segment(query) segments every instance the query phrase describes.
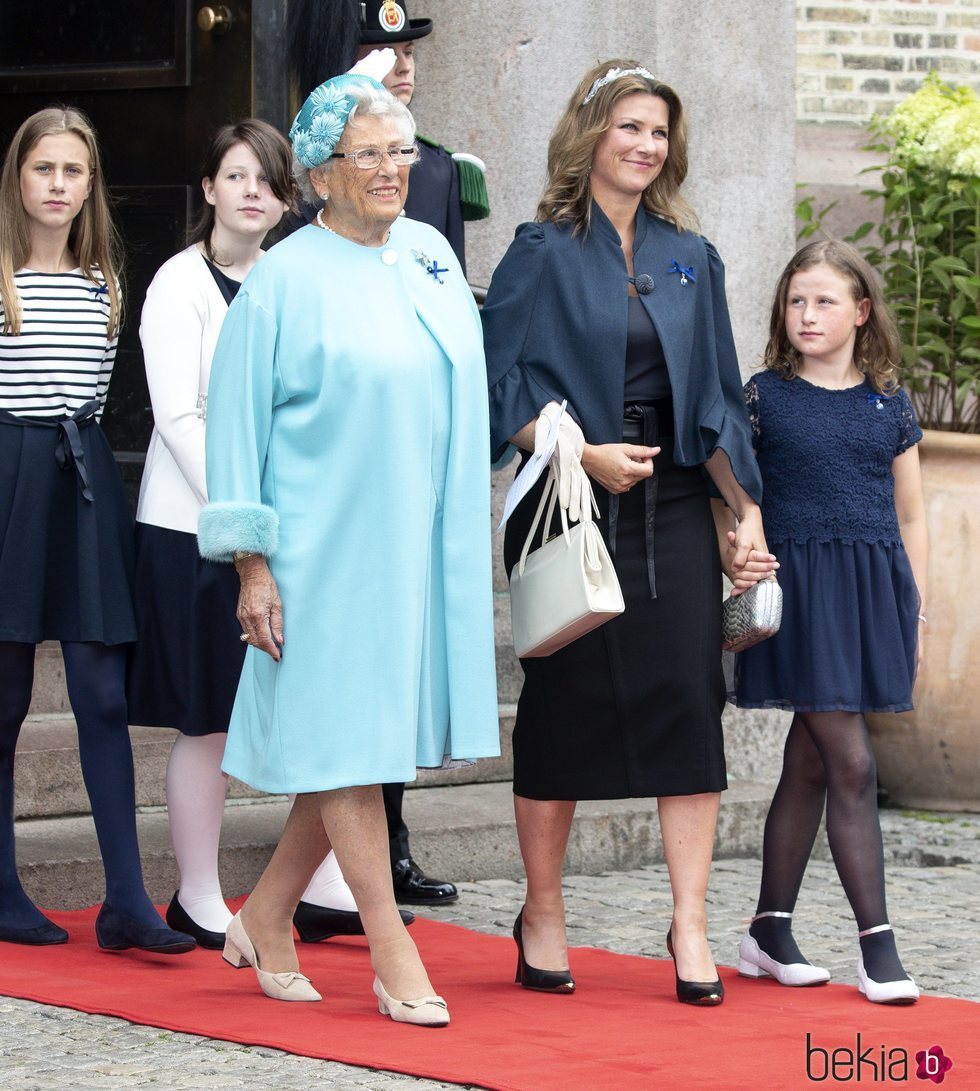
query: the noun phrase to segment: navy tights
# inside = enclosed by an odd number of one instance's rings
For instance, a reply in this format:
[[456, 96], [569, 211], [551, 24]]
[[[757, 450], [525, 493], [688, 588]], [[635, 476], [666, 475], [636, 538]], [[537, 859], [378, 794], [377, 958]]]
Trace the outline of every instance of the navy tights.
[[[762, 880], [757, 912], [776, 911], [792, 913], [825, 807], [827, 835], [835, 865], [860, 931], [887, 922], [883, 850], [877, 807], [876, 765], [867, 726], [860, 712], [796, 712], [787, 736], [782, 773], [767, 818], [764, 835]], [[901, 980], [905, 975], [891, 931], [863, 938], [860, 942], [867, 972], [876, 981]], [[793, 938], [789, 919], [768, 917], [752, 923], [751, 932], [764, 951], [781, 963], [806, 962]]]
[[[107, 904], [143, 923], [157, 927], [162, 923], [144, 889], [135, 820], [135, 785], [125, 697], [126, 648], [95, 643], [62, 642], [68, 694], [77, 725], [81, 770], [90, 801], [105, 872]], [[16, 869], [14, 834], [14, 755], [18, 736], [29, 707], [33, 685], [35, 645], [0, 641], [0, 925], [28, 928], [44, 923], [44, 918], [22, 888]]]

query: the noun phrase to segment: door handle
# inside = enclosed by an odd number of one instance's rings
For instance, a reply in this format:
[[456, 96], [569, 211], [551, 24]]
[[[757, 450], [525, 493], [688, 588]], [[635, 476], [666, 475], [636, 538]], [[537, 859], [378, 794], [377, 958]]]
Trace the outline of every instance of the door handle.
[[233, 15], [226, 5], [220, 5], [215, 7], [207, 6], [200, 8], [197, 15], [197, 25], [202, 31], [219, 35], [227, 33], [233, 23]]

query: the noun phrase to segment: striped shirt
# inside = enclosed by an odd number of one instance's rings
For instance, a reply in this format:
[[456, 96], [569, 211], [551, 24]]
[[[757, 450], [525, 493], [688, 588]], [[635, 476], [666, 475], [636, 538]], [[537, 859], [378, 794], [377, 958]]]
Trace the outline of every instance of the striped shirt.
[[[116, 352], [117, 338], [108, 339], [109, 299], [104, 280], [95, 272], [100, 284], [94, 284], [78, 269], [68, 273], [42, 273], [22, 269], [14, 275], [22, 309], [21, 333], [17, 336], [0, 333], [0, 408], [19, 416], [59, 418], [71, 414], [87, 401], [97, 398], [103, 408]], [[0, 321], [4, 311], [0, 304]]]

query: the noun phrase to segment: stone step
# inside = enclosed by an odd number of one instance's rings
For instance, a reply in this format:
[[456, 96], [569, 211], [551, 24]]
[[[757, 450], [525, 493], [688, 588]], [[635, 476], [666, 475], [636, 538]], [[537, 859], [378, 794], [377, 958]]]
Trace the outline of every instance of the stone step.
[[[71, 718], [54, 714], [29, 716], [22, 729], [16, 753], [15, 780], [15, 817], [20, 818], [41, 818], [90, 814], [90, 806], [81, 776], [75, 723]], [[134, 758], [137, 806], [145, 808], [164, 806], [166, 768], [176, 731], [160, 728], [130, 727]], [[513, 729], [514, 706], [501, 706], [499, 712], [501, 757], [482, 760], [472, 767], [454, 770], [420, 770], [418, 785], [456, 785], [482, 781], [510, 780], [513, 772], [510, 740]], [[261, 793], [230, 777], [227, 797], [234, 800], [267, 798]]]
[[[18, 745], [15, 778], [15, 813], [18, 818], [39, 818], [88, 814], [90, 809], [79, 766], [75, 721], [61, 714], [31, 715], [22, 729]], [[738, 778], [774, 783], [778, 777], [784, 733], [789, 720], [785, 713], [751, 711], [728, 708], [724, 721], [729, 770]], [[169, 729], [134, 727], [130, 729], [136, 774], [137, 805], [143, 808], [164, 806], [166, 767], [175, 732]], [[453, 771], [421, 770], [417, 782], [420, 787], [446, 786], [480, 782], [510, 781], [513, 774], [511, 739], [516, 709], [511, 703], [499, 705], [501, 757], [481, 760], [473, 767]], [[228, 793], [230, 799], [261, 799], [264, 795], [231, 778]]]
[[[405, 795], [405, 816], [412, 833], [412, 854], [434, 874], [460, 881], [494, 878], [517, 879], [523, 874], [514, 825], [511, 784], [498, 782], [412, 789]], [[101, 863], [91, 819], [84, 817], [21, 820], [17, 825], [18, 868], [25, 888], [38, 905], [50, 908], [80, 908], [101, 901], [104, 889]], [[664, 861], [654, 799], [579, 802], [568, 850], [567, 871], [571, 874], [598, 874], [608, 870], [624, 870]], [[288, 810], [288, 802], [278, 796], [229, 802], [223, 827], [220, 867], [224, 893], [229, 898], [249, 891], [261, 873], [276, 843]], [[771, 785], [737, 780], [723, 796], [715, 848], [716, 859], [759, 855], [763, 825], [772, 791]], [[178, 882], [165, 811], [154, 807], [139, 812], [138, 825], [147, 890], [158, 904], [168, 902]]]
[[[90, 807], [80, 770], [76, 724], [69, 715], [49, 714], [30, 715], [25, 722], [18, 741], [15, 770], [15, 816], [19, 818], [36, 818], [89, 814]], [[166, 766], [176, 732], [170, 729], [130, 727], [136, 778], [137, 806], [149, 807], [164, 805]], [[260, 797], [260, 793], [237, 781], [230, 780], [229, 797]]]

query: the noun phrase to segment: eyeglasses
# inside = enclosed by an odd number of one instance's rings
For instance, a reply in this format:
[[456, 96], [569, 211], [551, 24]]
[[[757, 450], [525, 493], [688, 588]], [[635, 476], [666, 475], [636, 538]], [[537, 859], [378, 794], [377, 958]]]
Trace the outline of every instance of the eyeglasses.
[[403, 166], [413, 164], [419, 157], [419, 149], [417, 145], [411, 144], [385, 149], [377, 147], [367, 147], [358, 149], [352, 152], [335, 152], [331, 154], [330, 158], [339, 158], [352, 159], [356, 167], [365, 170], [375, 169], [381, 165], [386, 154], [395, 166]]

